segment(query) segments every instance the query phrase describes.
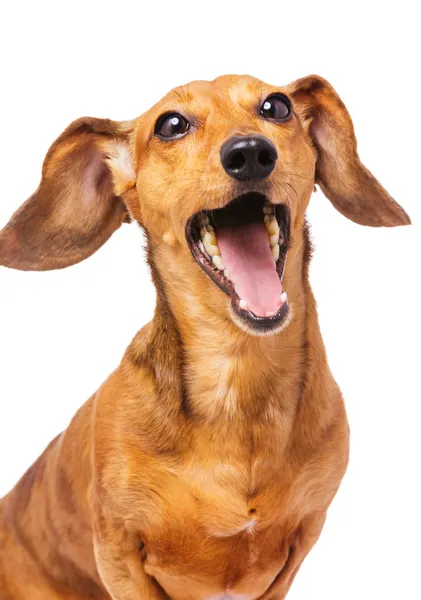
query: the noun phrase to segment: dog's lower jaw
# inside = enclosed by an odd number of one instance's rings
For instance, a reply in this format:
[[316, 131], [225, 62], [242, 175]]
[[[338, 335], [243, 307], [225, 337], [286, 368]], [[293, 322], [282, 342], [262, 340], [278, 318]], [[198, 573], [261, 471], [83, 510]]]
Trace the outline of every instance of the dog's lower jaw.
[[288, 303], [288, 311], [285, 317], [281, 322], [277, 323], [272, 326], [259, 328], [260, 327], [250, 327], [249, 323], [240, 317], [230, 305], [227, 309], [232, 320], [240, 330], [249, 335], [259, 337], [264, 337], [278, 335], [288, 328], [293, 319], [293, 308]]

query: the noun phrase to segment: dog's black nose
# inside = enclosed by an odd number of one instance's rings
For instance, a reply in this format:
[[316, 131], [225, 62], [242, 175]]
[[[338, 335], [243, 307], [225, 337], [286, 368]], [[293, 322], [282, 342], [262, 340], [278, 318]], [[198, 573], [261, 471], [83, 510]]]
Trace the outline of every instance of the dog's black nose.
[[257, 181], [268, 177], [273, 170], [278, 156], [276, 149], [272, 142], [264, 136], [258, 135], [250, 136], [236, 136], [231, 138], [222, 145], [221, 152], [221, 160], [224, 170], [232, 177], [241, 181]]

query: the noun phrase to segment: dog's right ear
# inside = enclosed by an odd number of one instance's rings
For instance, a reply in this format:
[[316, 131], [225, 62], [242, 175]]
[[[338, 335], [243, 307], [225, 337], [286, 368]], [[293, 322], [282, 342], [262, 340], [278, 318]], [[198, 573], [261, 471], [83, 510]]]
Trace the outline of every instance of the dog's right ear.
[[48, 151], [43, 165], [41, 182], [35, 193], [18, 209], [9, 222], [0, 233], [0, 265], [22, 270], [47, 270], [63, 268], [78, 263], [91, 255], [105, 243], [116, 229], [124, 222], [130, 222], [129, 212], [122, 197], [124, 193], [135, 185], [136, 177], [132, 162], [130, 147], [130, 138], [133, 127], [131, 122], [116, 122], [104, 119], [83, 118], [74, 122], [61, 134]]

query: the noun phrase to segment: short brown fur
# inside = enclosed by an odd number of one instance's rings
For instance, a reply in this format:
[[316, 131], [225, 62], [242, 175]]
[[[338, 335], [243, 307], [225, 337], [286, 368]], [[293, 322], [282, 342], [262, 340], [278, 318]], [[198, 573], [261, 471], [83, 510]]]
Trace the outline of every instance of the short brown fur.
[[[390, 226], [410, 223], [407, 215], [359, 161], [352, 122], [344, 105], [328, 82], [315, 75], [279, 89], [249, 77], [225, 76], [210, 82], [197, 82], [176, 89], [140, 118], [126, 123], [84, 118], [75, 122], [54, 142], [45, 159], [40, 186], [0, 233], [0, 265], [25, 270], [59, 269], [83, 260], [97, 250], [123, 222], [137, 220], [147, 233], [149, 262], [158, 296], [154, 319], [136, 335], [115, 372], [76, 415], [65, 432], [56, 438], [11, 492], [0, 502], [0, 600], [111, 599], [118, 600], [230, 598], [234, 600], [283, 599], [302, 562], [321, 532], [327, 511], [347, 467], [349, 430], [341, 393], [329, 370], [307, 272], [312, 250], [304, 214], [316, 182], [342, 214], [363, 225]], [[257, 187], [275, 203], [286, 202], [291, 212], [291, 241], [284, 281], [293, 315], [287, 327], [273, 335], [255, 336], [239, 328], [231, 316], [229, 299], [194, 262], [185, 239], [185, 222], [199, 210], [221, 208], [241, 191], [222, 170], [218, 150], [229, 136], [260, 133], [275, 143], [280, 159], [268, 182]], [[194, 124], [194, 132], [177, 142], [163, 142], [153, 135], [154, 123], [159, 116], [169, 110], [184, 113]], [[263, 100], [276, 90], [288, 95], [294, 107], [293, 119], [281, 125], [263, 120], [257, 110]]]

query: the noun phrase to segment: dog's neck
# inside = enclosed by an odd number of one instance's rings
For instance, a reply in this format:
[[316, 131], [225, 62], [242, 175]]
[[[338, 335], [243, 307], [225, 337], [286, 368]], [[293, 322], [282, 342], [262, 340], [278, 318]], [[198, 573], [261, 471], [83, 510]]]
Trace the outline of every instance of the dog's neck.
[[[294, 410], [302, 392], [309, 342], [309, 329], [324, 353], [318, 330], [314, 301], [308, 281], [308, 267], [311, 251], [307, 230], [305, 226], [295, 237], [290, 250], [284, 281], [291, 309], [290, 321], [280, 333], [266, 336], [255, 336], [240, 330], [226, 312], [227, 299], [218, 291], [220, 306], [215, 309], [211, 302], [206, 303], [195, 294], [196, 285], [166, 284], [172, 275], [167, 267], [152, 264], [152, 273], [158, 296], [157, 308], [154, 320], [147, 327], [147, 338], [141, 333], [135, 339], [128, 352], [138, 362], [146, 361], [157, 379], [157, 387], [166, 388], [165, 396], [173, 402], [176, 395], [183, 409], [201, 420], [211, 421], [226, 416], [231, 418], [241, 413], [253, 418], [274, 407]], [[309, 324], [309, 314], [313, 322]]]

